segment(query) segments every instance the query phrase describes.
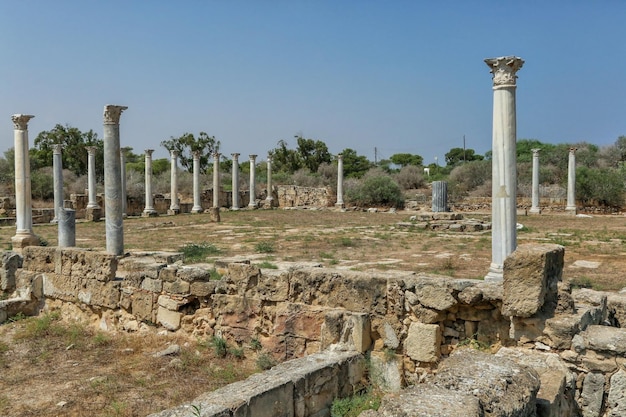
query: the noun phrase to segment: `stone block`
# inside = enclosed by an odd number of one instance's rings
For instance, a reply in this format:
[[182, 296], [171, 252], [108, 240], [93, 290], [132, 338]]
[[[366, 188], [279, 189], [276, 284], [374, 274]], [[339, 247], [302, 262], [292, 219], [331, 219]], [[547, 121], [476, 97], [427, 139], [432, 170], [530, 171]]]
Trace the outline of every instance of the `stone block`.
[[165, 282], [172, 282], [176, 280], [177, 279], [177, 275], [178, 267], [175, 265], [168, 265], [168, 266], [161, 269], [158, 273], [158, 278]]
[[561, 281], [564, 258], [564, 248], [559, 245], [529, 245], [520, 245], [504, 262], [503, 275], [504, 279], [503, 284], [504, 292], [502, 310], [503, 316], [530, 317], [542, 310], [546, 309], [555, 311], [558, 301], [558, 282]]
[[386, 352], [378, 352], [374, 351], [370, 353], [371, 367], [371, 376], [375, 385], [386, 392], [399, 392], [402, 388], [404, 384], [403, 373], [403, 363], [402, 356]]
[[114, 309], [118, 307], [120, 298], [120, 290], [121, 282], [102, 282], [94, 280], [87, 280], [83, 289], [79, 290], [78, 297], [81, 301], [92, 306], [103, 307], [111, 309]]
[[610, 377], [610, 387], [607, 400], [607, 410], [606, 417], [622, 417], [626, 415], [626, 371], [621, 369]]
[[159, 279], [144, 278], [141, 284], [141, 288], [147, 291], [150, 291], [156, 293], [160, 293], [163, 289], [163, 282]]
[[616, 356], [626, 356], [626, 329], [610, 327], [609, 326], [591, 325], [584, 331], [579, 334], [582, 342], [582, 347], [588, 350], [592, 350]]
[[369, 410], [360, 414], [360, 417], [416, 416], [425, 417], [481, 417], [485, 415], [479, 399], [470, 393], [458, 392], [441, 387], [424, 384], [420, 384], [401, 391], [397, 394], [385, 396], [378, 411]]
[[183, 314], [179, 312], [169, 310], [163, 307], [159, 306], [157, 312], [157, 323], [160, 324], [168, 330], [175, 331], [179, 329], [181, 325], [181, 319]]
[[409, 327], [407, 337], [404, 343], [406, 354], [414, 360], [420, 362], [430, 363], [439, 361], [440, 355], [440, 347], [442, 339], [440, 326], [435, 324], [428, 324], [412, 322]]
[[154, 323], [156, 319], [154, 304], [156, 297], [152, 292], [139, 291], [135, 291], [132, 297], [131, 309], [132, 313], [138, 320], [147, 322]]
[[428, 308], [441, 311], [450, 309], [458, 303], [457, 299], [452, 295], [451, 291], [446, 285], [441, 283], [432, 285], [429, 283], [424, 285], [416, 285], [415, 292], [420, 304]]
[[622, 293], [610, 293], [607, 298], [607, 307], [608, 313], [611, 319], [617, 327], [626, 328], [626, 294]]
[[584, 379], [580, 400], [580, 404], [583, 417], [593, 417], [591, 416], [599, 417], [602, 408], [603, 402], [605, 379], [604, 374], [594, 373], [593, 372], [587, 374]]
[[45, 273], [43, 276], [43, 288], [44, 296], [72, 302], [77, 300], [78, 293], [82, 287], [81, 279], [78, 277], [67, 275], [61, 275], [54, 273]]
[[177, 299], [164, 295], [160, 295], [157, 301], [158, 305], [172, 311], [179, 311], [180, 307], [188, 303], [188, 299]]
[[11, 292], [15, 290], [16, 286], [16, 272], [18, 268], [22, 268], [23, 258], [18, 253], [10, 251], [5, 251], [0, 256], [0, 291]]
[[56, 247], [28, 246], [22, 249], [23, 262], [22, 267], [27, 270], [35, 272], [46, 273], [55, 272], [55, 257]]
[[178, 279], [173, 282], [163, 282], [163, 291], [173, 294], [177, 294], [186, 295], [190, 293], [190, 283], [182, 280]]
[[202, 281], [206, 281], [210, 280], [210, 271], [205, 268], [193, 267], [189, 266], [179, 267], [176, 274], [177, 278], [186, 282]]
[[204, 282], [201, 281], [197, 282], [192, 282], [190, 285], [190, 291], [189, 289], [190, 294], [199, 297], [206, 297], [215, 293], [215, 290], [217, 285], [217, 281], [210, 281]]

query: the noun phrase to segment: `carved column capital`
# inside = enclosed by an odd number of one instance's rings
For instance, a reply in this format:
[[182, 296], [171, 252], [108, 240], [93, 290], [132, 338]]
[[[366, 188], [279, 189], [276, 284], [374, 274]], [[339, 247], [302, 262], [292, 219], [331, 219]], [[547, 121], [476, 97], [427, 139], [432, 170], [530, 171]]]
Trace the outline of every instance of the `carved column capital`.
[[219, 162], [219, 158], [221, 154], [219, 152], [215, 152], [214, 151], [213, 156], [215, 162]]
[[53, 150], [53, 154], [61, 154], [63, 146], [62, 144], [53, 144], [52, 146]]
[[105, 125], [115, 124], [119, 124], [120, 117], [122, 112], [128, 108], [127, 106], [111, 105], [104, 105], [104, 112], [103, 119]]
[[147, 157], [151, 157], [153, 152], [154, 152], [154, 149], [145, 149], [144, 152], [146, 156]]
[[343, 156], [342, 154], [338, 154], [337, 157], [338, 160], [343, 160]]
[[15, 115], [12, 115], [12, 120], [14, 124], [14, 129], [17, 130], [27, 130], [28, 128], [28, 124], [29, 120], [35, 117], [34, 115], [16, 114], [13, 114]]
[[577, 150], [577, 148], [575, 147], [570, 147], [569, 149], [569, 153], [572, 154], [574, 154]]
[[485, 63], [490, 67], [490, 71], [493, 75], [492, 79], [494, 88], [509, 87], [516, 87], [517, 71], [522, 68], [524, 62], [521, 58], [513, 56], [507, 56], [505, 57], [491, 58], [485, 59]]
[[268, 164], [272, 162], [272, 155], [270, 154], [268, 154], [267, 161]]
[[193, 159], [198, 159], [201, 157], [202, 153], [200, 150], [193, 150], [192, 153]]
[[231, 155], [234, 161], [237, 161], [240, 154], [241, 153], [232, 153]]
[[95, 155], [96, 152], [98, 148], [95, 146], [86, 146], [85, 148], [87, 151], [89, 156], [90, 155]]
[[538, 156], [539, 152], [542, 149], [538, 148], [535, 148], [531, 149], [531, 150], [533, 154], [533, 157]]
[[254, 162], [258, 155], [254, 154], [250, 154], [249, 157], [252, 162]]
[[170, 155], [172, 159], [174, 159], [178, 158], [179, 154], [180, 153], [176, 150], [170, 150]]

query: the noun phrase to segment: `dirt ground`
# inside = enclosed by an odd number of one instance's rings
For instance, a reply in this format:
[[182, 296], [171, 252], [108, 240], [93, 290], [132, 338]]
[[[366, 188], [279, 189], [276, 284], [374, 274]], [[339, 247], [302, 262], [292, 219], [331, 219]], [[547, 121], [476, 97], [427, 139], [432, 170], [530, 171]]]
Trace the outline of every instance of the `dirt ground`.
[[[0, 325], [0, 416], [140, 416], [190, 400], [203, 392], [244, 377], [258, 369], [255, 362], [259, 355], [250, 346], [218, 357], [210, 341], [189, 339], [179, 335], [158, 334], [156, 330], [140, 334], [121, 334], [103, 333], [85, 325], [65, 323], [60, 317], [44, 316], [27, 319], [16, 317], [11, 323]], [[179, 250], [187, 244], [209, 245], [211, 253], [202, 263], [220, 258], [243, 255], [265, 268], [279, 267], [281, 262], [315, 261], [326, 267], [360, 270], [403, 270], [465, 278], [482, 279], [488, 271], [491, 258], [491, 231], [454, 232], [405, 226], [417, 212], [401, 211], [396, 213], [322, 210], [243, 210], [222, 212], [220, 223], [211, 222], [208, 214], [125, 219], [125, 246], [128, 251], [151, 250]], [[564, 215], [519, 216], [518, 245], [529, 243], [557, 243], [565, 246], [564, 279], [572, 281], [575, 285], [613, 291], [626, 287], [626, 218], [622, 216], [575, 217]], [[78, 222], [77, 227], [77, 247], [104, 248], [105, 223]], [[36, 225], [34, 231], [50, 245], [55, 245], [57, 229], [55, 225]], [[173, 344], [182, 346], [178, 356], [154, 358], [153, 354]], [[8, 249], [15, 227], [1, 227], [0, 234], [1, 245]], [[466, 219], [487, 220], [488, 215], [483, 213], [464, 213]]]

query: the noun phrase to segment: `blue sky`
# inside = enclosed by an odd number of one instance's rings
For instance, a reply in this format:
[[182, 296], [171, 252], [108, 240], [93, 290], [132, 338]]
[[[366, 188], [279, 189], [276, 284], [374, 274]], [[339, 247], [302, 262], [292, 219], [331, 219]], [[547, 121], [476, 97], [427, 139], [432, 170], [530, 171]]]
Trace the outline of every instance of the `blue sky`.
[[401, 152], [420, 154], [428, 164], [455, 147], [462, 147], [465, 134], [467, 147], [483, 154], [491, 148], [492, 108], [491, 74], [483, 59], [514, 54], [526, 61], [518, 74], [517, 103], [518, 138], [533, 138], [552, 143], [586, 141], [607, 146], [626, 133], [626, 37], [623, 27], [626, 11], [625, 1], [348, 1], [246, 0], [198, 1], [73, 1], [25, 0], [0, 2], [0, 115], [6, 119], [0, 138], [0, 150], [7, 150], [13, 143], [12, 113], [35, 114], [29, 125], [31, 144], [37, 134], [59, 123], [97, 132], [102, 137], [102, 114], [105, 103], [129, 106], [121, 120], [121, 144], [141, 153], [147, 148], [156, 148], [155, 157], [167, 156], [160, 142], [173, 136], [204, 131], [220, 140], [222, 153], [258, 154], [261, 161], [281, 138], [295, 148], [294, 134], [324, 141], [333, 154], [350, 147], [374, 161], [374, 148], [382, 159]]

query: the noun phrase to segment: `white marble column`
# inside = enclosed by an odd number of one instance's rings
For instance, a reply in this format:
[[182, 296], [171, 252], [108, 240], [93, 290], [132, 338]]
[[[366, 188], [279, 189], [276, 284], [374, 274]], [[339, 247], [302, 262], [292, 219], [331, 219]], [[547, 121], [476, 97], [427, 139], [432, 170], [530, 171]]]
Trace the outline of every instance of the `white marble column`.
[[124, 251], [123, 216], [122, 214], [121, 188], [120, 145], [120, 135], [119, 122], [121, 114], [128, 107], [115, 105], [106, 105], [104, 108], [103, 120], [104, 146], [104, 166], [105, 200], [106, 248], [108, 253], [118, 256], [123, 255]]
[[200, 161], [201, 151], [192, 151], [193, 161], [193, 206], [190, 213], [194, 214], [201, 213], [203, 210], [201, 204], [200, 181]]
[[174, 150], [170, 150], [171, 162], [171, 167], [170, 172], [171, 182], [170, 197], [171, 203], [167, 214], [175, 215], [180, 213], [180, 209], [178, 197], [178, 172], [177, 165], [178, 155], [178, 151]]
[[539, 153], [540, 149], [536, 148], [537, 149], [532, 149], [533, 156], [532, 161], [532, 203], [530, 208], [529, 213], [534, 214], [540, 214], [541, 212], [539, 205]]
[[272, 156], [268, 154], [267, 161], [267, 180], [266, 182], [267, 186], [266, 190], [267, 194], [265, 204], [266, 204], [265, 208], [271, 208], [272, 206], [273, 199], [272, 188]]
[[127, 191], [126, 186], [127, 188], [126, 177], [126, 160], [124, 151], [120, 149], [120, 156], [121, 178], [122, 202], [122, 215], [125, 219], [127, 216]]
[[567, 199], [567, 205], [565, 211], [570, 214], [577, 214], [576, 199], [575, 185], [576, 183], [576, 164], [575, 153], [577, 149], [573, 147], [569, 149], [568, 168], [568, 176]]
[[516, 169], [516, 74], [525, 62], [518, 57], [511, 56], [486, 59], [485, 61], [493, 75], [493, 124], [492, 147], [492, 260], [489, 271], [485, 279], [491, 281], [501, 281], [503, 277], [503, 265], [505, 258], [516, 249], [516, 225], [517, 221], [516, 194], [517, 188]]
[[59, 210], [63, 209], [64, 196], [63, 181], [62, 154], [62, 144], [53, 144], [53, 177], [54, 199], [54, 211], [55, 215], [51, 223], [58, 223], [59, 219]]
[[28, 121], [35, 116], [31, 115], [17, 114], [13, 114], [12, 119], [14, 124], [15, 180], [16, 220], [16, 235], [11, 238], [13, 251], [20, 252], [25, 246], [35, 246], [40, 244], [39, 238], [33, 233], [32, 226], [32, 198], [29, 154], [28, 131]]
[[[93, 146], [87, 146], [86, 149], [88, 153], [88, 203], [86, 207], [87, 208], [88, 216], [87, 214], [88, 219], [96, 221], [100, 219], [100, 207], [97, 203], [96, 196], [96, 183], [95, 160], [96, 155], [97, 147]], [[94, 210], [98, 210], [98, 214], [89, 215]]]
[[344, 208], [343, 193], [343, 155], [338, 153], [337, 158], [338, 163], [337, 184], [337, 200], [335, 206], [339, 208]]
[[232, 205], [231, 210], [239, 210], [239, 165], [238, 158], [240, 154], [238, 153], [231, 153], [232, 159]]
[[147, 149], [143, 152], [145, 152], [145, 207], [142, 213], [142, 217], [155, 217], [159, 215], [154, 208], [153, 202], [152, 187], [152, 153], [155, 151], [152, 149]]
[[248, 207], [253, 209], [257, 208], [256, 195], [256, 159], [257, 155], [253, 154], [249, 155], [250, 162], [250, 166], [249, 197], [249, 202]]
[[213, 208], [219, 208], [219, 191], [220, 187], [219, 178], [219, 163], [220, 153], [216, 152], [212, 154], [214, 159], [213, 170]]

